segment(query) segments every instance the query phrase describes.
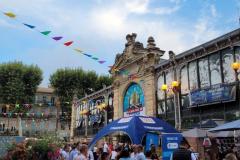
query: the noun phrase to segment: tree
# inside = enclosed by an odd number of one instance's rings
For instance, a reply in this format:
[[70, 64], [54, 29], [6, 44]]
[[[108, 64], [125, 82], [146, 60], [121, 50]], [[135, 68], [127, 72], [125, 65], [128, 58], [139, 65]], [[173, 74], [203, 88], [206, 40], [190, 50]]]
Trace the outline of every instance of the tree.
[[104, 83], [107, 86], [111, 84], [112, 83], [112, 79], [108, 76], [106, 75], [102, 75], [100, 76], [93, 71], [85, 71], [81, 68], [72, 69], [68, 68], [64, 68], [66, 69], [59, 69], [54, 73], [50, 76], [50, 84], [54, 87], [56, 95], [59, 97], [61, 103], [67, 102], [71, 102], [73, 98], [74, 94], [76, 94], [78, 98], [82, 98], [85, 94], [89, 94], [102, 88]]
[[34, 102], [34, 98], [37, 88], [37, 86], [41, 83], [42, 79], [42, 72], [40, 68], [38, 66], [34, 65], [25, 65], [21, 62], [10, 62], [8, 63], [4, 63], [0, 64], [0, 102], [6, 104], [15, 104], [32, 103]]
[[99, 90], [103, 88], [104, 85], [107, 86], [111, 85], [113, 80], [111, 79], [113, 78], [107, 75], [100, 75], [97, 80], [95, 88], [95, 90]]

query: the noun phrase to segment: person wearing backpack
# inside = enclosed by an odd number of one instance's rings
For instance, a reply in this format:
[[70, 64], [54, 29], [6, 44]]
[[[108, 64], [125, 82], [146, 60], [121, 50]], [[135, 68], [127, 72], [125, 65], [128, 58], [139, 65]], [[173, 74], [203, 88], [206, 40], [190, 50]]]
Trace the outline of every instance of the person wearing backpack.
[[197, 160], [196, 156], [188, 149], [189, 147], [189, 145], [185, 138], [183, 138], [178, 149], [174, 151], [172, 155], [171, 156], [171, 160]]

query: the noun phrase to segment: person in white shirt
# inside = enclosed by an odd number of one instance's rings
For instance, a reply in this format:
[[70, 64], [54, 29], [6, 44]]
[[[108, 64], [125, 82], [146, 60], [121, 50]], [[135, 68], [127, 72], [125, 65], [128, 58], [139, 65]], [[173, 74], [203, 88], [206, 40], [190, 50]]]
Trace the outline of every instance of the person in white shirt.
[[103, 152], [104, 152], [108, 153], [109, 149], [109, 148], [106, 141], [105, 143], [104, 141]]
[[70, 145], [68, 144], [66, 144], [61, 152], [61, 156], [62, 160], [69, 160], [69, 156], [70, 152], [69, 154], [70, 150]]
[[111, 160], [115, 160], [117, 155], [117, 152], [115, 146], [114, 149], [111, 153]]
[[136, 157], [136, 160], [146, 160], [146, 158], [143, 152], [143, 146], [142, 145], [138, 145], [137, 147], [138, 151], [138, 153]]
[[90, 150], [88, 150], [88, 160], [94, 160], [94, 156], [92, 151]]
[[133, 151], [130, 156], [133, 160], [135, 160], [137, 156], [138, 152], [138, 150], [137, 145], [133, 145], [132, 147]]
[[73, 159], [75, 160], [88, 160], [88, 146], [84, 144], [83, 144], [80, 149], [80, 154]]

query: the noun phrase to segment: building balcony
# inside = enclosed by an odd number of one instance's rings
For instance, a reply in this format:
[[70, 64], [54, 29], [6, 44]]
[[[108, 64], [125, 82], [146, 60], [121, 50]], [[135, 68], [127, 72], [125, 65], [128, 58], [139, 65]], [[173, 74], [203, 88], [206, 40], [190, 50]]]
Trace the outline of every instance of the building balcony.
[[[99, 130], [101, 130], [103, 127], [104, 126], [100, 127], [96, 127], [88, 126], [87, 131], [87, 136], [91, 136], [97, 134]], [[85, 136], [86, 132], [86, 128], [84, 127], [83, 127], [80, 129], [76, 128], [74, 131], [74, 136], [81, 137], [81, 136]]]

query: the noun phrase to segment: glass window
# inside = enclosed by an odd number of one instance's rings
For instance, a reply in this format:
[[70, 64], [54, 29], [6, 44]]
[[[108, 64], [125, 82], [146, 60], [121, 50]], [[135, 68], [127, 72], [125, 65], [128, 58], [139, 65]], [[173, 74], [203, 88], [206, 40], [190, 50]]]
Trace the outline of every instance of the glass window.
[[164, 91], [161, 90], [162, 85], [165, 83], [164, 80], [164, 75], [160, 75], [157, 82], [158, 88], [157, 92], [158, 100], [164, 99], [165, 94]]
[[158, 114], [164, 114], [166, 111], [165, 101], [160, 101], [158, 104]]
[[[235, 51], [236, 62], [240, 62], [240, 47], [237, 47], [236, 46]], [[238, 74], [238, 78], [240, 81], [240, 74]]]
[[185, 65], [181, 70], [181, 94], [187, 94], [188, 92], [188, 77], [187, 68]]
[[220, 59], [220, 54], [214, 54], [209, 57], [210, 71], [211, 85], [213, 85], [218, 84], [222, 82], [221, 77]]
[[185, 109], [189, 107], [190, 105], [189, 96], [187, 95], [181, 97], [182, 108]]
[[208, 61], [208, 57], [204, 58], [203, 58], [198, 61], [199, 75], [200, 82], [200, 86], [201, 88], [205, 87], [210, 86], [209, 73]]
[[174, 102], [173, 98], [169, 98], [171, 99], [167, 99], [167, 111], [170, 112], [174, 112]]
[[239, 62], [240, 62], [240, 47], [236, 47], [235, 50], [236, 61]]
[[172, 97], [174, 93], [173, 93], [172, 89], [169, 88], [171, 88], [171, 84], [173, 80], [173, 73], [171, 71], [167, 71], [169, 72], [166, 72], [166, 83], [168, 87], [167, 93], [167, 97]]
[[235, 80], [235, 73], [233, 69], [232, 70], [231, 65], [234, 61], [234, 57], [231, 50], [228, 50], [222, 53], [222, 60], [223, 72], [224, 82], [227, 83], [234, 82]]
[[189, 63], [189, 69], [188, 67], [189, 73], [189, 84], [190, 90], [193, 90], [198, 88], [198, 83], [197, 70], [196, 61], [192, 61], [194, 62]]

